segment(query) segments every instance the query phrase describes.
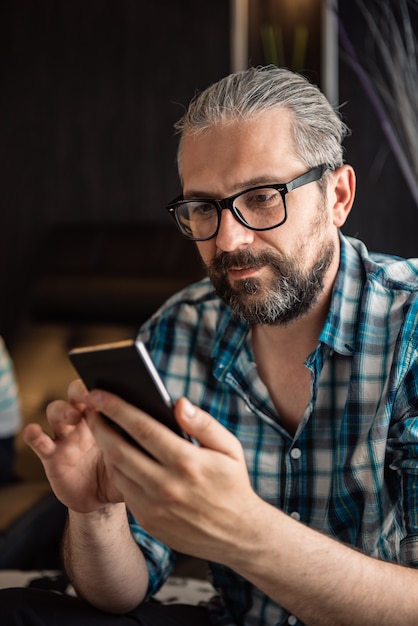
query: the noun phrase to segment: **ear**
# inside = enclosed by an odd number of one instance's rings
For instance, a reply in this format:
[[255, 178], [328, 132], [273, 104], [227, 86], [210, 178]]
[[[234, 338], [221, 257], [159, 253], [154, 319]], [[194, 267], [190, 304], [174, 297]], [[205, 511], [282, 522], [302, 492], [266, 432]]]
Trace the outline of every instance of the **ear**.
[[344, 165], [333, 172], [331, 180], [329, 184], [329, 196], [332, 200], [333, 222], [335, 226], [340, 227], [344, 224], [348, 216], [354, 201], [356, 184], [356, 180], [355, 173], [352, 167], [348, 165]]

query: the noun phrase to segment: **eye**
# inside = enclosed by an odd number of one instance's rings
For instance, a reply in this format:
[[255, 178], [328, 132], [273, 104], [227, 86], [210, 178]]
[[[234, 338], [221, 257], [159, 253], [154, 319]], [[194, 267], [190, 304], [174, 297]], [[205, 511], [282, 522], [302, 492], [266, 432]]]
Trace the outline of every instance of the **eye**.
[[190, 219], [195, 220], [207, 219], [213, 216], [216, 212], [216, 208], [210, 202], [205, 202], [193, 201], [188, 204]]
[[266, 191], [259, 192], [255, 197], [256, 202], [260, 203], [264, 203], [269, 202], [274, 200], [277, 194], [274, 190], [264, 190]]
[[250, 191], [242, 196], [241, 197], [242, 201], [245, 203], [245, 207], [249, 209], [267, 208], [277, 206], [281, 201], [281, 197], [277, 190], [273, 188], [263, 188]]

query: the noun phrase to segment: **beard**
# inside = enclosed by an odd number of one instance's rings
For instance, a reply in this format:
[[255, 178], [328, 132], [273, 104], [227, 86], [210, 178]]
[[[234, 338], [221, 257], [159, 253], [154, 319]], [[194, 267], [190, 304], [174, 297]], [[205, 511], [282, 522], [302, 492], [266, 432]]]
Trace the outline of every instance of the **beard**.
[[[277, 253], [266, 251], [255, 253], [248, 251], [240, 251], [233, 253], [221, 253], [213, 259], [206, 269], [217, 294], [231, 309], [238, 318], [251, 324], [286, 325], [304, 315], [313, 308], [324, 288], [324, 278], [335, 255], [335, 244], [332, 240], [322, 243], [316, 262], [307, 270], [302, 270], [296, 258], [303, 258], [303, 249], [299, 249], [299, 254], [292, 257], [284, 258]], [[257, 269], [263, 267], [269, 267], [272, 277], [262, 281], [258, 278], [249, 278], [235, 281], [231, 284], [228, 277], [228, 270], [234, 268], [248, 268]]]

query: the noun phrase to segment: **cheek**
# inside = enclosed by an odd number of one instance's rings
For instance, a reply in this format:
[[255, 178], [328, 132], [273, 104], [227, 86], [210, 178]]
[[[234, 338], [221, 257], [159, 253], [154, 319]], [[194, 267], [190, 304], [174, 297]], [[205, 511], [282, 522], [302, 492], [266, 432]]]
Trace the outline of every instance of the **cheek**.
[[208, 266], [216, 254], [216, 238], [205, 242], [200, 242], [196, 243], [197, 248], [200, 255], [205, 266]]

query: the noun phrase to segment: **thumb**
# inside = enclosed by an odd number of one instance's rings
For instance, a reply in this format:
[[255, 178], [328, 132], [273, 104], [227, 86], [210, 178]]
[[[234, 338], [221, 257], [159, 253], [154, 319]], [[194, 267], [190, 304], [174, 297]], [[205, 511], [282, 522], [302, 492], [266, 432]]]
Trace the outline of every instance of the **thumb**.
[[204, 447], [212, 449], [232, 456], [241, 458], [243, 454], [241, 445], [239, 441], [233, 434], [217, 421], [208, 413], [193, 404], [187, 399], [183, 397], [178, 400], [175, 406], [175, 416], [182, 429], [189, 435], [200, 443]]

